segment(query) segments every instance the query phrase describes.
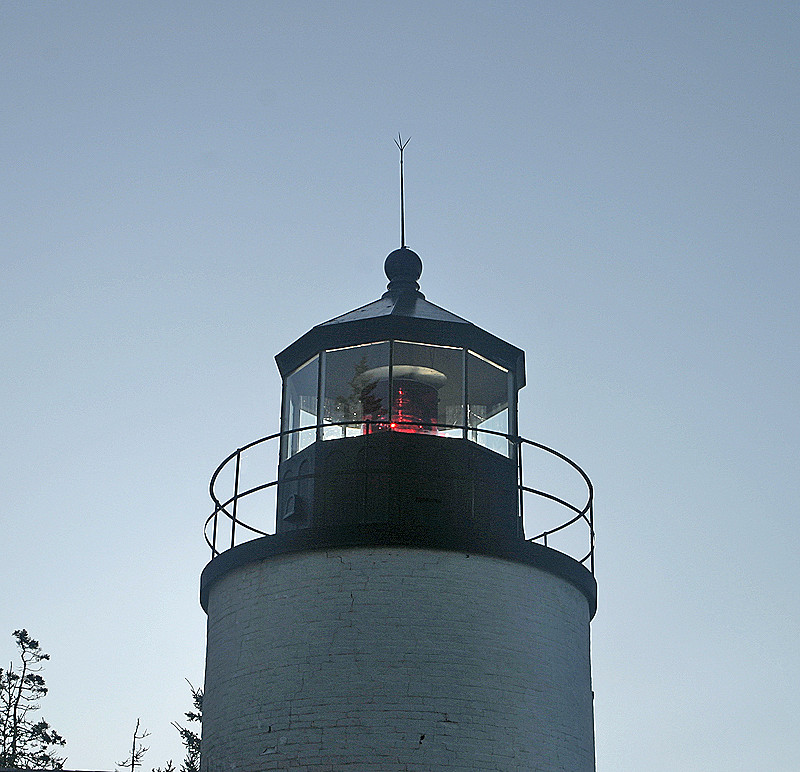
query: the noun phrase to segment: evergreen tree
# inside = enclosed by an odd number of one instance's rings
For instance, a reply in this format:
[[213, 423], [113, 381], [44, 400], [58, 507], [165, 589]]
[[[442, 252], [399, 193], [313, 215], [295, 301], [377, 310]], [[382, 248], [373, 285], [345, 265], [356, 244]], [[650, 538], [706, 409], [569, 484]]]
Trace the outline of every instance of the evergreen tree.
[[56, 748], [63, 746], [67, 743], [42, 717], [35, 721], [34, 713], [39, 710], [39, 702], [49, 691], [41, 674], [43, 661], [49, 660], [50, 656], [41, 650], [39, 642], [31, 638], [25, 628], [14, 632], [21, 662], [15, 667], [12, 662], [7, 670], [0, 669], [0, 767], [19, 769], [62, 769], [65, 759], [57, 755]]
[[[180, 772], [200, 772], [200, 748], [201, 738], [199, 733], [181, 725], [176, 722], [171, 722], [179, 733], [186, 752], [186, 756], [180, 767]], [[190, 687], [194, 709], [184, 713], [188, 721], [201, 723], [202, 719], [202, 709], [203, 693], [202, 689], [195, 689], [191, 683], [187, 681]]]
[[121, 761], [117, 762], [117, 766], [122, 768], [131, 772], [135, 772], [136, 768], [142, 766], [142, 760], [149, 748], [142, 745], [142, 741], [151, 734], [145, 729], [140, 729], [140, 719], [137, 718], [136, 723], [132, 737], [131, 749], [127, 758]]

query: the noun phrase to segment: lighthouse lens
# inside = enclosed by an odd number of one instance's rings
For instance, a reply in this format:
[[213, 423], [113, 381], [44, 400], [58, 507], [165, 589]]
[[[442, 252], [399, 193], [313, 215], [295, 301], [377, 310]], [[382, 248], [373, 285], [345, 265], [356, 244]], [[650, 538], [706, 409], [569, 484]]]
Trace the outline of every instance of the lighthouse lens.
[[433, 386], [406, 378], [396, 378], [393, 382], [392, 414], [390, 428], [395, 431], [410, 433], [436, 433], [438, 394]]
[[464, 350], [460, 348], [436, 345], [396, 341], [393, 345], [393, 372], [394, 392], [392, 405], [393, 417], [400, 426], [418, 426], [417, 432], [433, 433], [447, 437], [464, 437]]
[[438, 434], [437, 420], [438, 388], [444, 381], [445, 376], [434, 369], [410, 365], [396, 365], [391, 368], [381, 367], [366, 371], [358, 381], [363, 384], [360, 396], [363, 416], [363, 434], [369, 434], [380, 431], [392, 431], [406, 433]]

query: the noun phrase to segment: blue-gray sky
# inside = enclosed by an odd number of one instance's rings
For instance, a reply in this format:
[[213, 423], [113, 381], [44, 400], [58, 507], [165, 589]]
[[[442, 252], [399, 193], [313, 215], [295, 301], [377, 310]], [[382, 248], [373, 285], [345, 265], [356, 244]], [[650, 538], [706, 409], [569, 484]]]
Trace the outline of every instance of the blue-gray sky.
[[799, 10], [792, 2], [613, 2], [304, 3], [5, 2], [0, 6], [2, 175], [0, 317], [3, 550], [0, 662], [12, 655], [12, 630], [25, 626], [52, 656], [43, 715], [67, 737], [70, 767], [109, 769], [124, 756], [136, 717], [151, 731], [150, 767], [180, 756], [178, 737], [168, 724], [190, 706], [184, 680], [202, 681], [205, 619], [197, 599], [198, 576], [208, 557], [201, 535], [211, 471], [235, 447], [278, 429], [280, 383], [272, 356], [313, 325], [378, 297], [383, 290], [382, 258], [399, 243], [396, 132], [413, 137], [406, 152], [407, 240], [425, 262], [421, 286], [428, 298], [527, 350], [528, 384], [521, 395], [521, 431], [574, 457], [593, 477], [597, 498], [599, 610], [592, 629], [598, 769], [617, 772], [795, 771], [800, 753], [798, 502], [798, 195], [800, 131]]

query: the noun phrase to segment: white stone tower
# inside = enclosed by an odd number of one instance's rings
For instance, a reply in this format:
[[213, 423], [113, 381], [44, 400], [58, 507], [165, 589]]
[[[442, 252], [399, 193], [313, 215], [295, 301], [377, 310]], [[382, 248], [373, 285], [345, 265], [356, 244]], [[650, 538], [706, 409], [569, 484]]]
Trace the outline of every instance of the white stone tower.
[[[417, 254], [404, 246], [387, 257], [388, 291], [375, 302], [313, 328], [276, 357], [283, 381], [282, 432], [235, 451], [215, 473], [211, 488], [216, 507], [206, 526], [212, 557], [201, 578], [201, 602], [209, 617], [202, 745], [203, 772], [289, 770], [329, 771], [536, 770], [543, 772], [588, 772], [595, 769], [589, 623], [596, 609], [591, 484], [583, 472], [563, 455], [518, 436], [516, 396], [524, 381], [524, 352], [426, 300], [417, 283], [423, 267]], [[523, 450], [554, 456], [586, 484], [587, 498], [576, 504], [523, 483]], [[271, 442], [279, 446], [278, 475], [243, 491], [239, 476], [248, 454]], [[271, 489], [277, 489], [276, 533], [267, 535], [241, 514], [245, 497]], [[525, 498], [544, 499], [567, 507], [563, 523], [526, 539], [523, 523], [536, 523]], [[574, 558], [552, 547], [554, 534], [584, 527], [587, 550]], [[229, 470], [234, 483], [230, 497], [218, 495], [219, 482]]]

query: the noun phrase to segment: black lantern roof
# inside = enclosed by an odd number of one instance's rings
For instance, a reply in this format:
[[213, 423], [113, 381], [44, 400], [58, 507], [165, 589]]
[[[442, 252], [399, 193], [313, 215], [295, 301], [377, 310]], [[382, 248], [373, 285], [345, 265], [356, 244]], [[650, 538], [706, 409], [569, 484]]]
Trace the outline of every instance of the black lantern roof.
[[404, 247], [390, 253], [386, 259], [384, 268], [389, 282], [386, 292], [378, 300], [322, 323], [316, 326], [276, 356], [277, 364], [283, 378], [321, 350], [393, 339], [401, 339], [413, 342], [465, 347], [506, 367], [514, 373], [517, 390], [525, 384], [524, 352], [468, 321], [428, 301], [419, 290], [418, 280], [422, 271], [422, 261], [414, 251]]

